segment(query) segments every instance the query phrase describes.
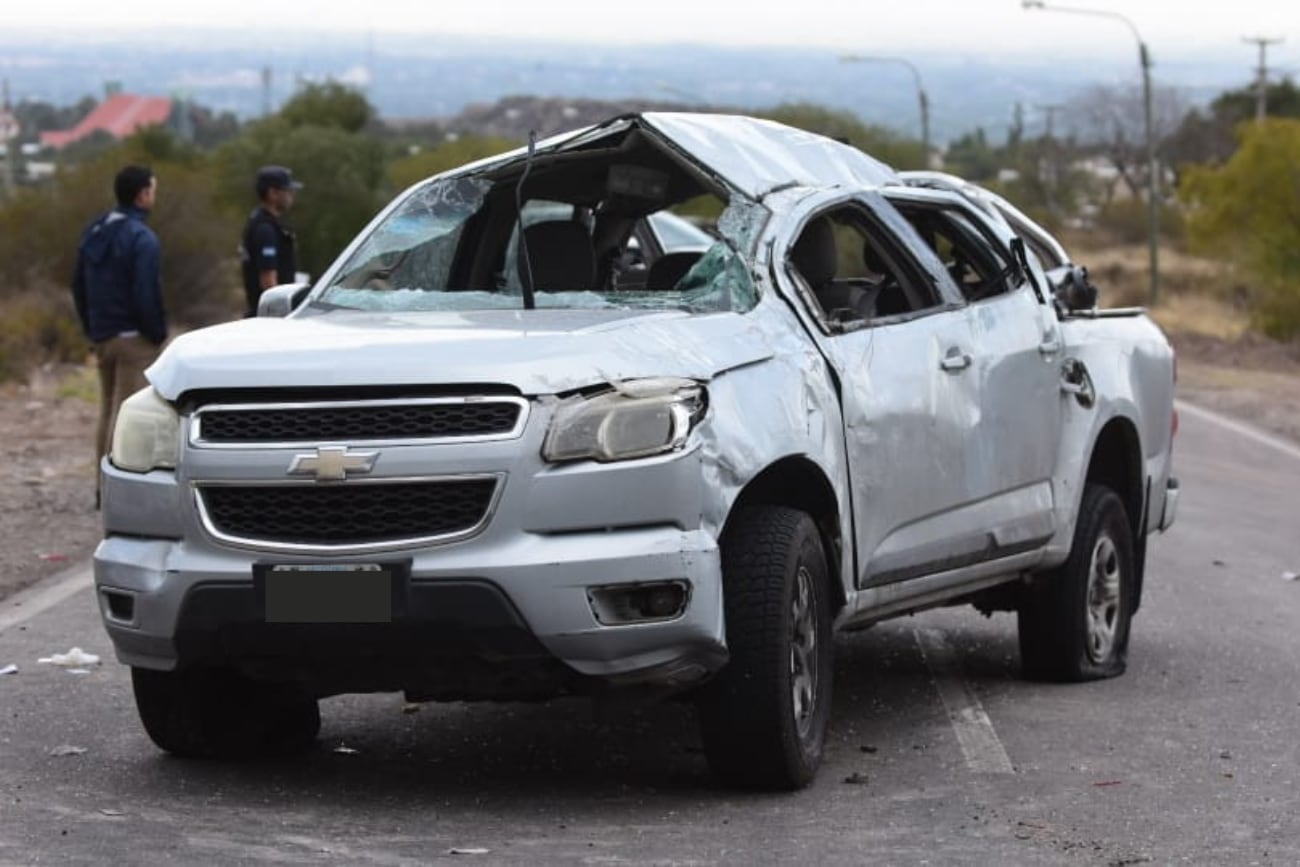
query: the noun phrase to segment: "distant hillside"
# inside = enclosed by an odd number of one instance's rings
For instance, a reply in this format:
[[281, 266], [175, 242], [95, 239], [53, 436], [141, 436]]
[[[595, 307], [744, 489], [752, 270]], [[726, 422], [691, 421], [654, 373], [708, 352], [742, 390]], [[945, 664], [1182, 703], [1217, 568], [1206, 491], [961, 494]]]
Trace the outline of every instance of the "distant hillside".
[[[350, 37], [299, 34], [191, 33], [176, 31], [130, 40], [86, 34], [65, 38], [0, 29], [0, 76], [9, 80], [12, 96], [70, 106], [87, 94], [102, 98], [106, 82], [119, 82], [128, 93], [187, 97], [198, 103], [249, 118], [280, 106], [302, 81], [336, 80], [362, 89], [384, 118], [472, 118], [481, 128], [519, 139], [534, 124], [546, 132], [589, 121], [588, 108], [604, 117], [606, 106], [643, 107], [723, 105], [746, 111], [801, 101], [851, 111], [866, 121], [916, 138], [920, 133], [916, 85], [905, 67], [889, 63], [843, 63], [835, 53], [821, 49], [731, 48], [695, 45], [572, 45], [391, 35]], [[910, 56], [925, 81], [935, 142], [950, 140], [981, 125], [993, 139], [1003, 136], [1017, 102], [1025, 108], [1031, 132], [1042, 122], [1037, 108], [1064, 102], [1091, 83], [1137, 83], [1136, 63], [1062, 62], [1055, 58], [1007, 61], [987, 50], [966, 55], [935, 53]], [[1179, 87], [1189, 103], [1203, 102], [1223, 89], [1245, 85], [1249, 76], [1239, 57], [1177, 59], [1163, 54], [1155, 71], [1158, 85]], [[562, 102], [559, 116], [510, 117], [509, 97], [531, 94]], [[505, 114], [494, 118], [495, 107], [498, 100], [503, 100]], [[269, 88], [263, 88], [265, 69], [270, 70]]]
[[[619, 114], [652, 111], [702, 110], [702, 106], [686, 106], [680, 103], [632, 99], [618, 101], [527, 96], [518, 95], [506, 97], [490, 104], [472, 104], [452, 116], [435, 119], [436, 125], [447, 133], [471, 134], [525, 141], [530, 131], [536, 131], [538, 138], [599, 123]], [[723, 112], [739, 110], [711, 106], [709, 110]], [[400, 127], [402, 121], [389, 124]]]

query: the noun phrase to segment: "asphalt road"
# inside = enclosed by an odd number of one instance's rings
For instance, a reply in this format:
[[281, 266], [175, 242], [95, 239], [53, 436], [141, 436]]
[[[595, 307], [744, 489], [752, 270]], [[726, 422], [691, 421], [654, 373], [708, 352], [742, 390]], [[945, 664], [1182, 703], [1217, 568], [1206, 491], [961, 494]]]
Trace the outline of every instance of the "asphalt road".
[[[1188, 408], [1175, 452], [1185, 495], [1177, 526], [1152, 542], [1145, 602], [1135, 622], [1128, 674], [1117, 680], [1069, 687], [1020, 682], [1014, 618], [954, 608], [900, 620], [839, 640], [831, 741], [821, 774], [811, 789], [788, 795], [741, 795], [712, 787], [688, 709], [679, 705], [599, 709], [579, 700], [540, 705], [425, 705], [411, 714], [393, 694], [325, 700], [320, 750], [297, 761], [228, 765], [173, 760], [155, 750], [137, 723], [126, 670], [114, 662], [95, 612], [85, 570], [0, 605], [0, 666], [18, 664], [18, 674], [0, 676], [0, 864], [165, 863], [407, 864], [448, 859], [473, 863], [1300, 864], [1300, 755], [1300, 581], [1281, 577], [1300, 568], [1300, 449], [1244, 433]], [[76, 645], [105, 657], [89, 674], [71, 674], [36, 660]]]

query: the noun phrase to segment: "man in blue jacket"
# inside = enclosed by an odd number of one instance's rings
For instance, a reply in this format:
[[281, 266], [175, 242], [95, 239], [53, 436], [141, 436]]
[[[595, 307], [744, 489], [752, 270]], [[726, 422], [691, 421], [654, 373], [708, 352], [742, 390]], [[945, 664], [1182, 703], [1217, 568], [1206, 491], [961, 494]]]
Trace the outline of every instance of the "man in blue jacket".
[[96, 464], [109, 450], [116, 413], [123, 400], [147, 384], [143, 371], [155, 360], [167, 335], [160, 280], [160, 242], [145, 222], [155, 202], [157, 181], [149, 167], [130, 165], [118, 172], [113, 186], [118, 205], [92, 222], [82, 234], [72, 286], [76, 309], [87, 338], [93, 343], [98, 362], [101, 398], [96, 444]]

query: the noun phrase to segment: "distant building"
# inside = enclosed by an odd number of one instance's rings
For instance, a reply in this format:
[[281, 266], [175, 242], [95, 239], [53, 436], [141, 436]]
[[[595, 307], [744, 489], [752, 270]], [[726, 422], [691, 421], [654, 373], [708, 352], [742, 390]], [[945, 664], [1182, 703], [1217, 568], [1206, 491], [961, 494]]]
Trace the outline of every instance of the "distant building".
[[104, 132], [116, 139], [125, 138], [143, 127], [168, 123], [173, 111], [173, 100], [169, 98], [133, 95], [118, 92], [111, 95], [71, 130], [41, 132], [40, 137], [41, 145], [59, 150], [98, 131]]

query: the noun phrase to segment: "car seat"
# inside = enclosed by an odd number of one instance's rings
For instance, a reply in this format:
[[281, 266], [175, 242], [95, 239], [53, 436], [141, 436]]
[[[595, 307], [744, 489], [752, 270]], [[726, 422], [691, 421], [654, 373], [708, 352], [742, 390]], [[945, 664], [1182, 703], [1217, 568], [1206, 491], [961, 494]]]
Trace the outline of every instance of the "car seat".
[[579, 223], [566, 220], [554, 220], [536, 223], [525, 228], [524, 239], [516, 263], [522, 286], [529, 286], [529, 266], [531, 266], [531, 286], [536, 289], [551, 291], [588, 291], [595, 288], [595, 255], [591, 239], [585, 227]]

